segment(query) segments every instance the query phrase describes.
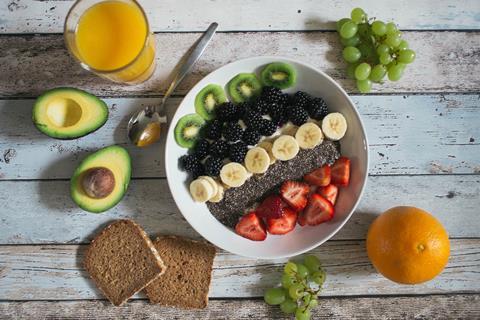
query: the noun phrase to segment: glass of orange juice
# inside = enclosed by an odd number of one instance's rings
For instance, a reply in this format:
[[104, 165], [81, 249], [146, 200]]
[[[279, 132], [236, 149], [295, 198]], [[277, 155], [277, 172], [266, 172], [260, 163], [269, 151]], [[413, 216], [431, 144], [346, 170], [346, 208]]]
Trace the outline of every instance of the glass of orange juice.
[[69, 12], [65, 21], [64, 36], [67, 48], [73, 57], [80, 63], [82, 67], [100, 76], [119, 83], [136, 84], [145, 81], [152, 75], [155, 69], [155, 42], [154, 37], [149, 28], [148, 20], [144, 11], [137, 1], [133, 0], [77, 0]]

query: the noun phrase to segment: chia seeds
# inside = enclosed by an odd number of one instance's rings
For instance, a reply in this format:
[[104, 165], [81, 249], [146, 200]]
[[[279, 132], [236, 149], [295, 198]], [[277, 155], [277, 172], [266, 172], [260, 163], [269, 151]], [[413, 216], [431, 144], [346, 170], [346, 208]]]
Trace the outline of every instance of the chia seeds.
[[223, 224], [229, 227], [234, 228], [241, 216], [257, 202], [280, 187], [283, 182], [287, 180], [299, 180], [306, 174], [325, 164], [333, 164], [340, 156], [340, 146], [338, 142], [324, 141], [323, 143], [311, 150], [300, 150], [296, 157], [288, 161], [278, 161], [271, 165], [266, 173], [262, 175], [254, 175], [241, 186], [237, 188], [231, 188], [225, 191], [223, 200], [217, 203], [208, 202], [207, 206], [214, 217]]

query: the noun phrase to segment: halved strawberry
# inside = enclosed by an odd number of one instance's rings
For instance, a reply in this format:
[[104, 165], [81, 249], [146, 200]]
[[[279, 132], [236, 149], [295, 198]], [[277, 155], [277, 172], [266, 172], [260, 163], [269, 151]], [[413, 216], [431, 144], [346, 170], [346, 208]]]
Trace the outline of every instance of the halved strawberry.
[[349, 182], [350, 172], [350, 161], [348, 158], [344, 157], [340, 157], [333, 165], [331, 169], [331, 183], [336, 185], [339, 186], [348, 186]]
[[307, 196], [310, 190], [309, 186], [306, 184], [301, 182], [286, 180], [282, 185], [280, 189], [280, 193], [282, 197], [287, 203], [288, 205], [296, 211], [302, 210], [307, 204]]
[[305, 226], [307, 224], [305, 216], [304, 211], [303, 211], [298, 214], [298, 218], [297, 221], [300, 226]]
[[316, 192], [332, 203], [332, 205], [335, 205], [336, 200], [338, 193], [338, 187], [332, 184], [329, 185], [325, 187], [321, 187], [316, 190]]
[[265, 240], [267, 236], [266, 229], [264, 222], [257, 216], [255, 212], [251, 212], [241, 217], [235, 228], [236, 233], [245, 238], [255, 241], [261, 241]]
[[334, 214], [334, 208], [332, 204], [327, 200], [321, 196], [317, 194], [312, 194], [310, 198], [307, 206], [303, 213], [304, 217], [301, 219], [304, 219], [306, 224], [313, 226], [317, 225], [321, 223], [332, 219]]
[[309, 183], [320, 187], [326, 186], [330, 184], [331, 178], [331, 169], [329, 165], [325, 165], [315, 170], [304, 176], [304, 180]]
[[295, 227], [297, 219], [297, 213], [290, 208], [284, 208], [284, 214], [282, 217], [275, 219], [271, 218], [267, 219], [267, 229], [269, 233], [278, 235], [282, 235], [292, 231]]
[[283, 211], [286, 206], [281, 197], [277, 195], [270, 195], [262, 201], [262, 203], [257, 207], [256, 211], [258, 216], [262, 218], [278, 218], [283, 215]]

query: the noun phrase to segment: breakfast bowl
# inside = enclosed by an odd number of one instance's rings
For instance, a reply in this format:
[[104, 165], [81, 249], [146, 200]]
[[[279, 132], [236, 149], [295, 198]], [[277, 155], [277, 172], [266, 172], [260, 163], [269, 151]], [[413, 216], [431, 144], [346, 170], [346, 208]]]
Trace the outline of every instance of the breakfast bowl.
[[[306, 252], [320, 245], [329, 239], [341, 229], [354, 212], [361, 198], [366, 182], [368, 174], [368, 160], [369, 156], [367, 138], [361, 118], [355, 106], [345, 91], [333, 80], [323, 72], [307, 64], [291, 59], [279, 57], [253, 57], [228, 64], [212, 72], [195, 85], [185, 97], [171, 120], [166, 143], [165, 161], [168, 184], [174, 199], [180, 211], [187, 221], [200, 235], [213, 244], [229, 252], [243, 256], [255, 258], [270, 259], [290, 257]], [[350, 159], [350, 182], [347, 187], [341, 188], [335, 206], [335, 213], [332, 219], [328, 221], [315, 226], [298, 226], [292, 231], [284, 235], [275, 235], [271, 234], [263, 241], [252, 241], [237, 234], [234, 229], [227, 227], [214, 217], [205, 203], [195, 202], [189, 192], [189, 178], [187, 173], [181, 170], [178, 159], [188, 151], [176, 144], [174, 129], [176, 124], [182, 116], [195, 112], [195, 98], [202, 88], [212, 83], [224, 86], [236, 75], [240, 73], [251, 72], [258, 73], [261, 68], [272, 62], [280, 62], [289, 63], [296, 71], [296, 82], [294, 86], [283, 91], [287, 93], [293, 93], [300, 90], [314, 96], [323, 98], [327, 105], [329, 112], [340, 112], [345, 118], [349, 127], [340, 142], [341, 155]]]

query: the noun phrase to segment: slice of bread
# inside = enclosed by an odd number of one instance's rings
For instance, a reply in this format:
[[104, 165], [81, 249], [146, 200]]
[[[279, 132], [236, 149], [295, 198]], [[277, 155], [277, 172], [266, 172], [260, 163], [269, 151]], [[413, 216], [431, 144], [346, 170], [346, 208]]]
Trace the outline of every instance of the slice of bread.
[[118, 220], [111, 224], [98, 234], [91, 243], [85, 254], [84, 267], [97, 286], [103, 293], [114, 305], [119, 306], [162, 274], [166, 268], [163, 262], [148, 236], [141, 227], [131, 220]]
[[165, 273], [162, 277], [155, 280], [149, 285], [145, 289], [147, 295], [151, 302], [167, 306], [171, 306], [190, 309], [194, 308], [199, 309], [207, 307], [208, 301], [208, 295], [212, 273], [213, 262], [216, 252], [215, 247], [205, 242], [196, 241], [176, 236], [163, 236], [156, 239], [154, 242], [155, 247], [162, 257], [167, 269]]

